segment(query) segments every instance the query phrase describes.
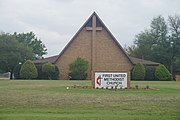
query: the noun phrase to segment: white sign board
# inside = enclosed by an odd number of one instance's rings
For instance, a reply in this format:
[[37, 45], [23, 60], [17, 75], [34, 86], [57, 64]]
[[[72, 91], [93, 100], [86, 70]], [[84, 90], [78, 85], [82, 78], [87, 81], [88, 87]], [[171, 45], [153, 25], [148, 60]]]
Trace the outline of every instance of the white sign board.
[[125, 72], [95, 72], [95, 88], [113, 88], [111, 87], [116, 88], [126, 88], [127, 86], [127, 73]]

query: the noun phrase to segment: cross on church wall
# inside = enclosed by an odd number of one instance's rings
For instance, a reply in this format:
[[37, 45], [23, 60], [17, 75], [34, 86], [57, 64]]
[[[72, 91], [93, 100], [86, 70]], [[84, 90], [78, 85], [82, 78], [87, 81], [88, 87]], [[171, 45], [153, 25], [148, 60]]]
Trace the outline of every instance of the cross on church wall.
[[97, 27], [96, 23], [97, 23], [95, 14], [92, 18], [92, 27], [86, 27], [86, 30], [91, 31], [95, 31], [93, 32], [97, 31], [101, 31], [102, 29], [102, 27]]
[[101, 24], [97, 25], [98, 21], [100, 23], [98, 19], [97, 17], [96, 19], [96, 15], [93, 15], [88, 24], [86, 27], [87, 32], [88, 31], [92, 31], [91, 46], [91, 79], [95, 78], [94, 77], [95, 68], [96, 64], [95, 66], [96, 62], [96, 31], [101, 31], [102, 29], [102, 27], [99, 27], [103, 25]]

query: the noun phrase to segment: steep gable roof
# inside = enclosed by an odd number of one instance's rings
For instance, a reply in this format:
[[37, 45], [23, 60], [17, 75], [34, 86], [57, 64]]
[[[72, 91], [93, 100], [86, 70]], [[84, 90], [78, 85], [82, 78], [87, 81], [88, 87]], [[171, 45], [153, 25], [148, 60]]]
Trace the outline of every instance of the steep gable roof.
[[134, 65], [138, 63], [140, 63], [146, 65], [151, 65], [155, 66], [160, 64], [158, 63], [147, 60], [140, 59], [133, 57], [128, 56], [124, 50], [116, 39], [105, 25], [96, 13], [94, 12], [87, 20], [78, 31], [72, 38], [70, 41], [60, 53], [61, 54], [57, 55], [51, 57], [40, 59], [33, 61], [35, 64], [40, 64], [48, 62], [52, 63], [56, 63], [56, 62], [66, 50], [76, 37], [82, 30], [85, 27], [91, 27], [92, 25], [92, 18], [95, 14], [96, 18], [96, 27], [104, 27], [104, 28], [108, 33], [110, 36], [118, 46], [122, 52], [123, 52], [130, 62]]
[[102, 21], [96, 13], [94, 12], [87, 20], [83, 25], [78, 31], [72, 38], [70, 41], [60, 53], [58, 57], [55, 62], [57, 61], [66, 50], [76, 37], [82, 30], [84, 27], [87, 27], [92, 25], [92, 18], [95, 14], [96, 18], [96, 26], [99, 27], [104, 27], [105, 29], [112, 38], [114, 41], [122, 51], [128, 59], [132, 65], [133, 63], [129, 57], [119, 43], [109, 30]]

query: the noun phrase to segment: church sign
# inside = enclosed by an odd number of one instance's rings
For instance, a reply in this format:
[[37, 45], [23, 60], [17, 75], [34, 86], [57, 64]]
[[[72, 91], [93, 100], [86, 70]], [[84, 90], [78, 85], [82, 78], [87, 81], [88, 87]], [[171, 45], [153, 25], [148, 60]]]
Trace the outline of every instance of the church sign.
[[111, 88], [115, 88], [119, 89], [122, 88], [126, 88], [127, 86], [127, 72], [95, 72], [95, 88], [106, 88], [110, 89]]

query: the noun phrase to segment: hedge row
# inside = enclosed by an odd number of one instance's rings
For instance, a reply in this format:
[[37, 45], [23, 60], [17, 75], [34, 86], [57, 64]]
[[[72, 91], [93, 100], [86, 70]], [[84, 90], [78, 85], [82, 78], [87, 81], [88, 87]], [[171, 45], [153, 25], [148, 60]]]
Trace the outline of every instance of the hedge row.
[[[38, 73], [38, 77], [35, 79], [49, 79], [48, 73], [42, 71], [42, 66], [44, 65], [40, 64], [38, 65], [36, 65], [36, 66]], [[54, 80], [59, 79], [59, 71], [57, 67], [58, 66], [55, 66], [55, 70], [52, 72], [50, 72], [51, 76], [51, 80], [52, 79]]]
[[[17, 65], [14, 70], [14, 79], [41, 79], [39, 80], [43, 79], [47, 80], [45, 79], [52, 79], [56, 80], [54, 79], [59, 79], [59, 71], [57, 67], [58, 66], [53, 65], [54, 67], [55, 68], [51, 68], [55, 70], [43, 71], [42, 69], [44, 64], [45, 65], [48, 63], [43, 64], [39, 64], [34, 66], [33, 68], [35, 71], [36, 72], [37, 70], [37, 76], [33, 77], [32, 77], [33, 75], [28, 74], [33, 72], [29, 72], [30, 70], [30, 68], [26, 66], [24, 67], [23, 67], [26, 62], [22, 65]], [[47, 70], [49, 66], [45, 67], [45, 70], [47, 67]], [[26, 73], [27, 73], [27, 75], [23, 74]], [[24, 75], [21, 75], [22, 74]]]
[[131, 75], [132, 80], [171, 80], [171, 75], [170, 73], [165, 66], [161, 64], [158, 66], [145, 66], [142, 64], [136, 64], [133, 69], [132, 72], [132, 77]]

